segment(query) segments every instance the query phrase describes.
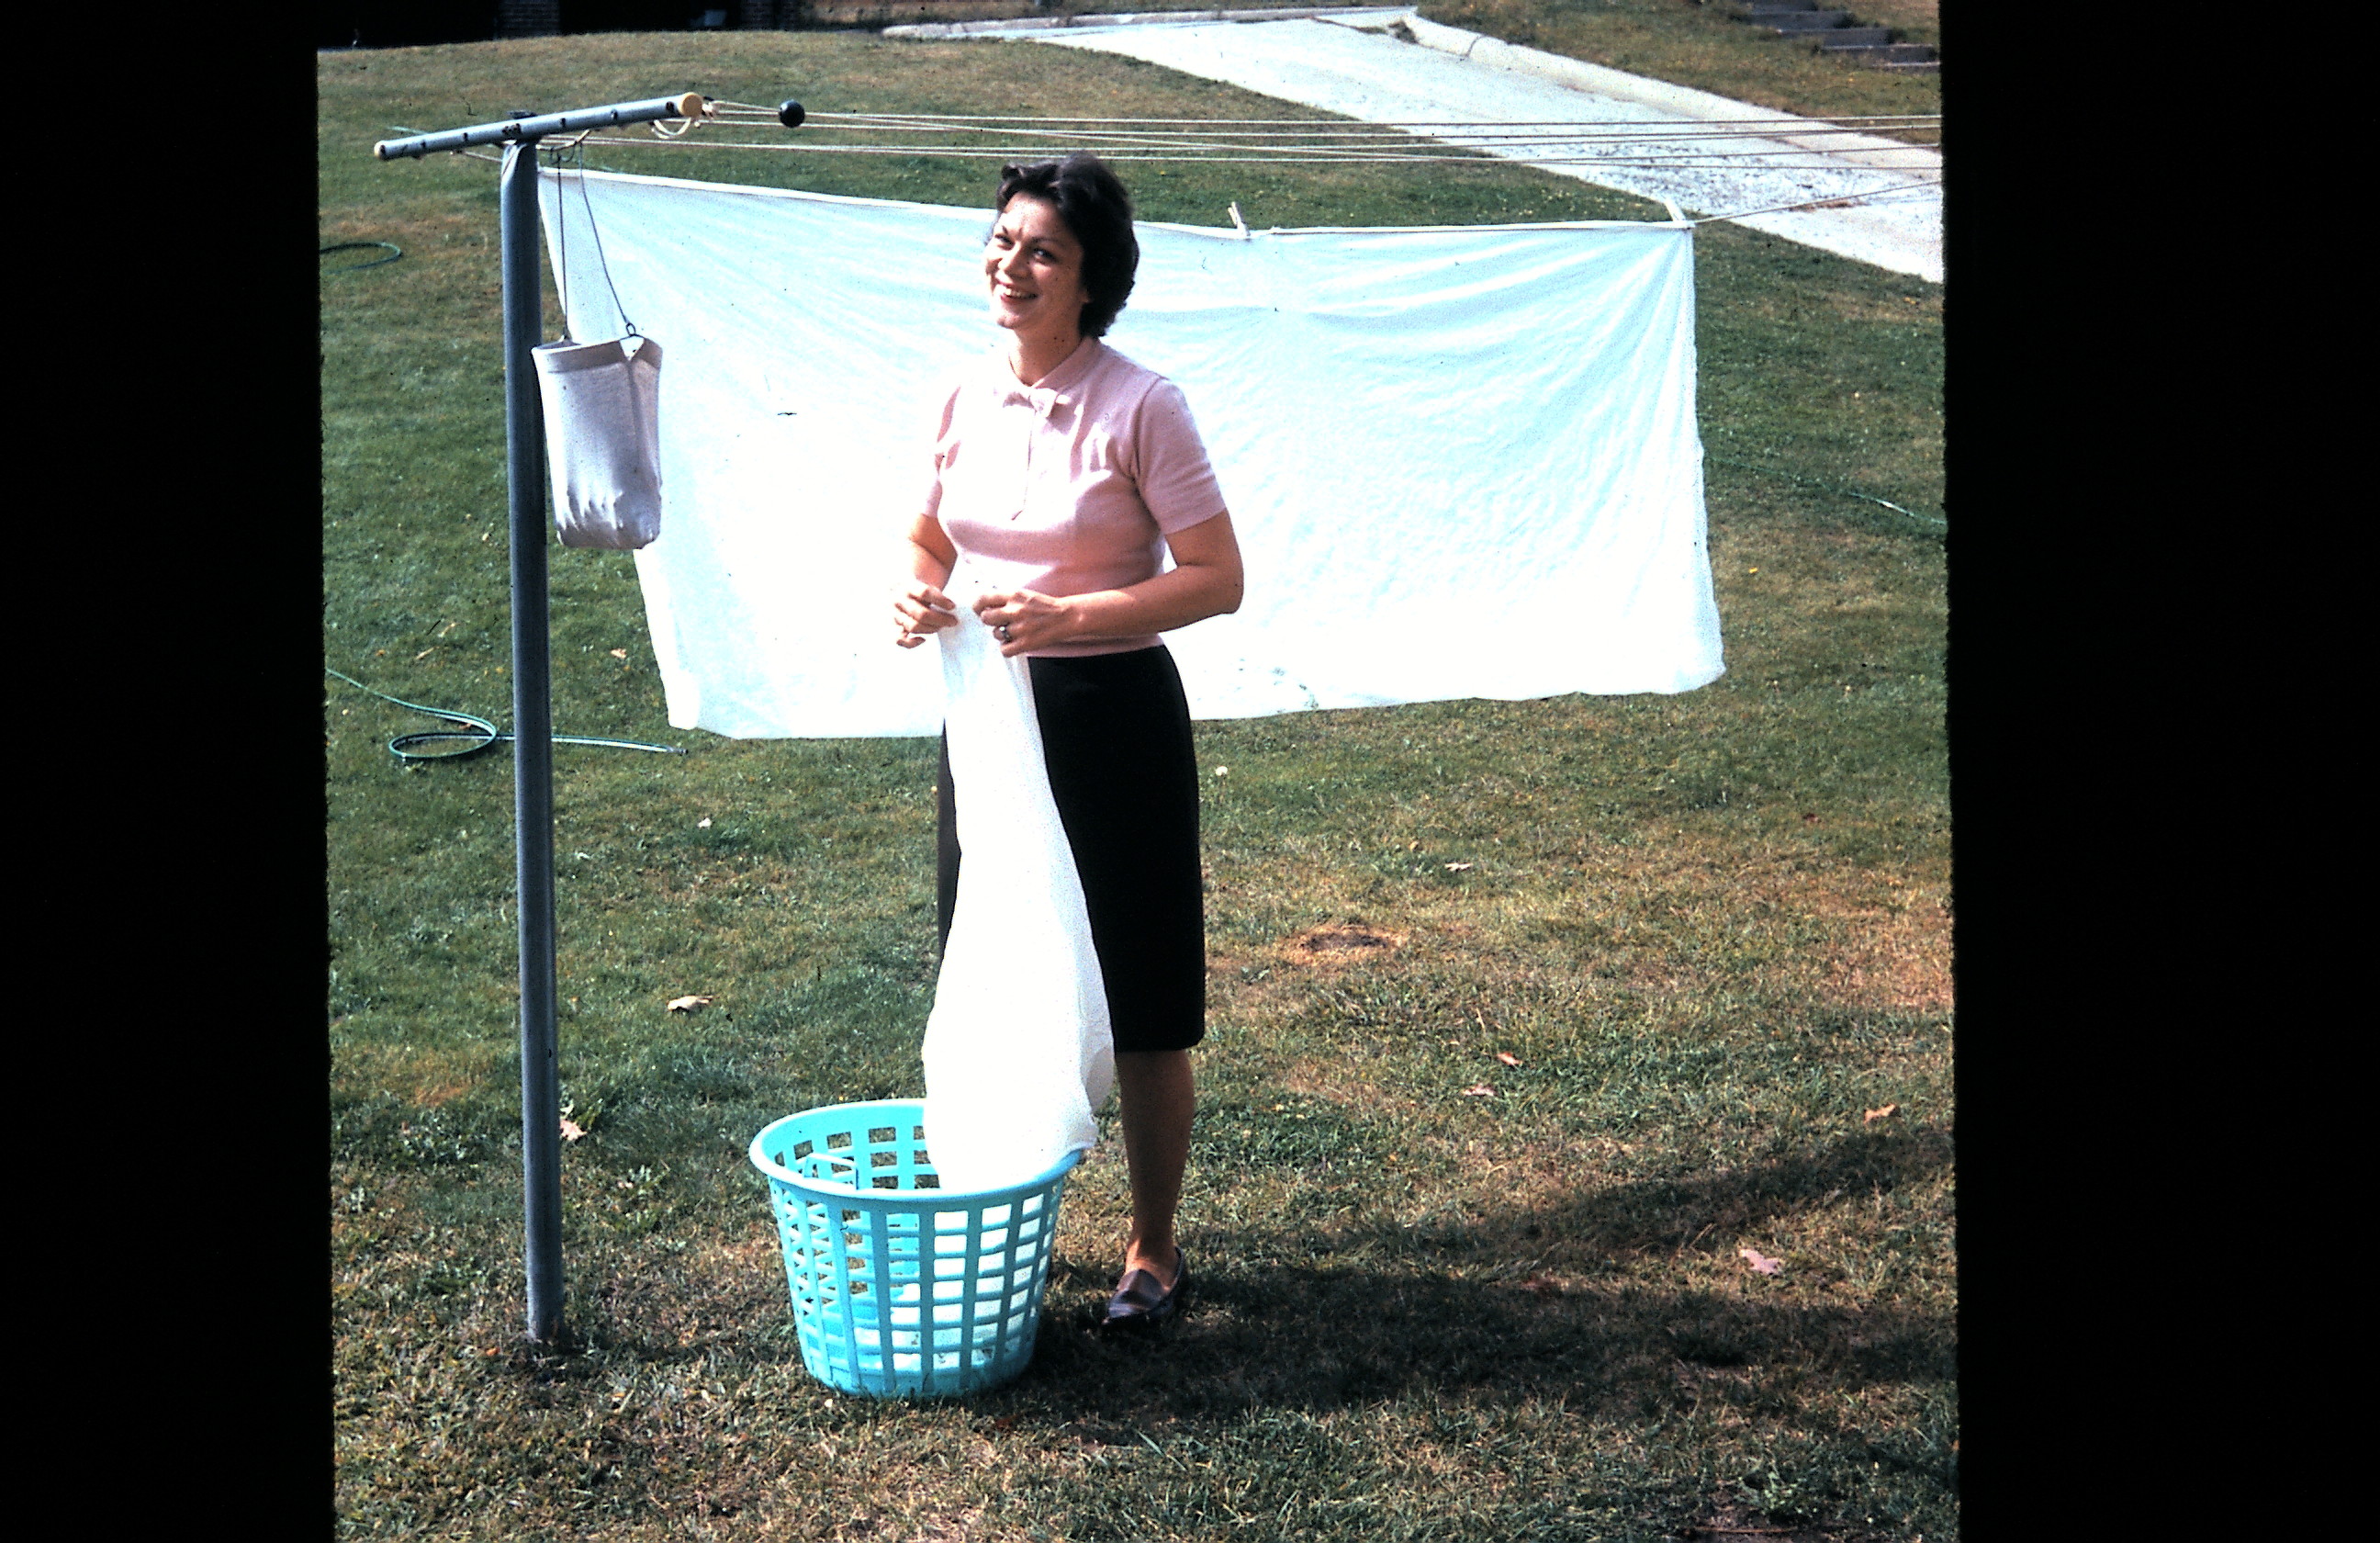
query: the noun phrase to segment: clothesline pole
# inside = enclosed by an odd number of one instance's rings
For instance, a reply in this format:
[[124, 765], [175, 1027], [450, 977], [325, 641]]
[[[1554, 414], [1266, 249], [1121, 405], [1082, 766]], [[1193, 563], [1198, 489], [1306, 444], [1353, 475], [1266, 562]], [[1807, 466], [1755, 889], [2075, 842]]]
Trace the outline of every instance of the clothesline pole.
[[535, 139], [506, 147], [500, 192], [512, 630], [526, 1275], [529, 1339], [548, 1343], [560, 1333], [563, 1288], [560, 1237], [559, 1109], [552, 822], [549, 608], [543, 427], [532, 351], [542, 340]]
[[541, 405], [532, 354], [542, 339], [536, 148], [544, 135], [693, 116], [704, 111], [699, 93], [515, 118], [377, 143], [375, 157], [390, 160], [494, 144], [504, 145], [500, 189], [501, 272], [509, 512], [523, 1154], [528, 1338], [552, 1343], [563, 1333], [558, 1051], [557, 1044], [546, 463]]

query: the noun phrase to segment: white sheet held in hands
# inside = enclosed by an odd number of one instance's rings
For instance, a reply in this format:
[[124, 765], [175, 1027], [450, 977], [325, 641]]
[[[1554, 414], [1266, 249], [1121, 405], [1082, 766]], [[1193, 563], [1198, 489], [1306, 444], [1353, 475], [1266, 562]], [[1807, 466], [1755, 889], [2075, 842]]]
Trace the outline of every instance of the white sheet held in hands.
[[1097, 1141], [1094, 1112], [1114, 1086], [1114, 1057], [1103, 979], [1093, 946], [1081, 884], [1049, 784], [1026, 659], [1001, 657], [997, 642], [970, 609], [978, 589], [962, 568], [943, 589], [957, 605], [958, 624], [939, 632], [946, 694], [946, 727], [962, 860], [952, 924], [923, 1046], [926, 1142], [944, 1189], [977, 1190], [1023, 1183]]

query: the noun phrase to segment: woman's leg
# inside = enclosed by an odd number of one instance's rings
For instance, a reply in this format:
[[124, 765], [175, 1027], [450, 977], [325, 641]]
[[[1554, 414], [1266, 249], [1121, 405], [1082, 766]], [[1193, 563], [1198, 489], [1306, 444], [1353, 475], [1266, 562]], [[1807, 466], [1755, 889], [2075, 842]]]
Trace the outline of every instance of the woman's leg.
[[1186, 1051], [1119, 1052], [1116, 1057], [1121, 1112], [1133, 1204], [1132, 1230], [1125, 1249], [1124, 1270], [1148, 1270], [1170, 1290], [1175, 1282], [1178, 1248], [1174, 1227], [1190, 1144], [1195, 1101], [1193, 1073]]
[[937, 778], [937, 900], [938, 957], [946, 951], [953, 918], [962, 856], [955, 820], [955, 789], [949, 759], [946, 731], [941, 739]]
[[1162, 648], [1081, 659], [1032, 661], [1032, 682], [1051, 790], [1082, 881], [1087, 915], [1110, 1006], [1134, 1216], [1123, 1270], [1146, 1270], [1170, 1288], [1177, 1278], [1176, 1215], [1188, 1155], [1195, 1100], [1187, 1049], [1205, 1038], [1205, 960], [1195, 748], [1186, 702], [1170, 656]]

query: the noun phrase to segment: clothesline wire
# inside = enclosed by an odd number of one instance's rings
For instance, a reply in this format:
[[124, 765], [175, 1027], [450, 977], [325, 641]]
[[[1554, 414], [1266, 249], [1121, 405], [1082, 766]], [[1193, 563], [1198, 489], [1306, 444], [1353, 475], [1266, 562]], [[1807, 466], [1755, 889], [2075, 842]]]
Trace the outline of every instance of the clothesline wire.
[[[1204, 154], [1149, 154], [1145, 145], [1101, 146], [1103, 153], [1119, 162], [1227, 164], [1317, 164], [1595, 165], [1613, 169], [1725, 170], [1749, 163], [1761, 171], [1847, 170], [1840, 163], [1793, 164], [1772, 159], [1785, 151], [1743, 152], [1717, 157], [1682, 151], [1665, 155], [1614, 156], [1609, 155], [1551, 156], [1482, 155], [1459, 144], [1444, 144], [1401, 152], [1302, 143], [1295, 151], [1247, 155], [1227, 153], [1246, 146], [1174, 147], [1208, 150]], [[583, 146], [589, 143], [618, 148], [679, 147], [807, 152], [810, 153], [880, 154], [970, 159], [1004, 159], [1035, 154], [1054, 147], [965, 149], [955, 147], [836, 145], [686, 140], [683, 135], [657, 140], [589, 133], [578, 135], [562, 149], [578, 150], [577, 169], [584, 172]], [[1903, 173], [1903, 177], [1878, 188], [1699, 217], [1687, 223], [1700, 225], [1828, 206], [1860, 206], [1934, 191], [1941, 187], [1940, 176]], [[1141, 120], [1107, 118], [1062, 121], [1121, 123], [1279, 122], [1313, 127], [1312, 120]], [[1412, 138], [1400, 128], [1378, 136], [1390, 140]], [[457, 152], [494, 163], [499, 157], [480, 152]], [[1035, 121], [989, 116], [972, 121]], [[606, 260], [603, 264], [607, 286], [612, 283]], [[583, 176], [580, 184], [582, 202], [587, 196]], [[814, 118], [859, 115], [811, 115]]]
[[[596, 219], [588, 190], [583, 147], [590, 135], [582, 132], [565, 147], [575, 152], [576, 169], [579, 174], [578, 187], [589, 230], [593, 237], [600, 268], [615, 310], [621, 319], [624, 335], [637, 337], [644, 336], [625, 310], [608, 266], [608, 258], [601, 240], [600, 224]], [[565, 266], [566, 267], [566, 234], [569, 221], [560, 221], [563, 232]], [[552, 169], [558, 187], [561, 168], [558, 152], [553, 159]], [[567, 314], [567, 292], [561, 296]]]
[[[842, 113], [807, 111], [804, 121], [888, 120], [950, 123], [1176, 125], [1211, 128], [1286, 126], [1310, 128], [1337, 120], [1310, 118], [1156, 118], [1123, 116], [1076, 117], [1026, 115], [959, 115], [892, 111]], [[1779, 115], [1772, 118], [1714, 120], [1670, 120], [1644, 127], [1749, 123], [1819, 127], [1840, 124], [1899, 124], [1940, 123], [1943, 114], [1900, 114], [1896, 115], [1847, 115], [1820, 118]], [[1628, 119], [1585, 120], [1502, 120], [1414, 119], [1398, 121], [1425, 125], [1459, 125], [1472, 122], [1525, 126], [1572, 123], [1620, 126], [1637, 123]], [[720, 101], [712, 103], [722, 119], [744, 113], [759, 114], [775, 122], [777, 108]]]
[[[1059, 141], [1069, 145], [1101, 141], [1147, 145], [1201, 145], [1280, 154], [1283, 150], [1427, 142], [1463, 146], [1666, 145], [1679, 148], [1717, 145], [1716, 154], [1823, 153], [1840, 159], [1872, 152], [1830, 151], [1755, 131], [1670, 134], [1628, 132], [1499, 131], [1444, 132], [1426, 137], [1399, 131], [1330, 130], [1266, 138], [1235, 138], [1228, 133], [1193, 133], [1186, 130], [1146, 131], [1111, 129], [1102, 134]], [[886, 128], [882, 134], [949, 136], [988, 133], [929, 128]], [[768, 140], [771, 147], [786, 149], [824, 148], [819, 140], [807, 139], [799, 141]], [[643, 142], [613, 136], [606, 143]], [[1736, 148], [1744, 141], [1772, 148]], [[1937, 145], [1912, 145], [1909, 149], [1934, 150]], [[854, 141], [832, 140], [824, 144], [839, 145]]]
[[[1496, 152], [1495, 159], [1527, 164], [1718, 170], [1741, 165], [1785, 171], [1849, 169], [1838, 159], [1801, 163], [1786, 157], [1825, 151], [1804, 142], [1811, 138], [1864, 134], [1854, 124], [1939, 132], [1940, 115], [1875, 115], [1838, 120], [1771, 119], [1647, 123], [1627, 120], [1416, 120], [1393, 125], [1309, 119], [1177, 119], [893, 113], [818, 113], [803, 120], [849, 135], [974, 137], [974, 145], [821, 142], [816, 135], [762, 141], [690, 138], [690, 129], [708, 121], [747, 130], [776, 115], [766, 106], [714, 102], [672, 134], [644, 138], [588, 134], [577, 140], [623, 148], [658, 145], [853, 155], [908, 154], [977, 160], [1030, 158], [1086, 148], [1118, 162], [1205, 162], [1256, 164], [1395, 164], [1476, 160], [1479, 150]], [[1047, 127], [1059, 144], [982, 146], [983, 135]], [[1591, 148], [1604, 144], [1633, 152], [1618, 156]], [[1533, 150], [1572, 153], [1512, 153]]]
[[[538, 145], [536, 149], [550, 151], [549, 164], [559, 192], [563, 158], [565, 149], [575, 152], [576, 166], [581, 175], [579, 185], [583, 200], [586, 197], [586, 188], [583, 145], [587, 135], [580, 134], [565, 145]], [[558, 222], [559, 259], [553, 266], [558, 295], [565, 318], [569, 312], [568, 221]], [[590, 205], [588, 211], [590, 226], [594, 222]]]
[[[1429, 130], [1534, 130], [1537, 136], [1557, 139], [1612, 139], [1835, 138], [1873, 135], [1879, 129], [1940, 133], [1942, 114], [1850, 115], [1824, 119], [1784, 115], [1724, 120], [1548, 119], [1482, 120], [1417, 118], [1384, 124], [1315, 118], [1207, 119], [876, 112], [808, 112], [804, 123], [852, 132], [984, 132], [995, 126], [1013, 129], [1049, 127], [1056, 133], [1099, 126], [1112, 134], [1224, 136], [1236, 140], [1329, 136], [1391, 139]], [[712, 102], [707, 119], [739, 125], [776, 121], [776, 110], [759, 104]]]
[[[1881, 149], [1871, 145], [1836, 146], [1810, 142], [1821, 136], [1747, 128], [1670, 129], [1571, 125], [1536, 127], [1483, 124], [1419, 126], [1335, 126], [1261, 135], [1231, 129], [1144, 128], [1111, 126], [1097, 132], [1038, 134], [1012, 126], [1001, 131], [1042, 140], [1055, 148], [1071, 149], [1101, 143], [1206, 144], [1266, 153], [1302, 148], [1437, 141], [1455, 145], [1613, 145], [1719, 146], [1718, 153], [1738, 153], [1737, 145], [1779, 147], [1741, 153], [1820, 153], [1846, 160], [1901, 151], [1941, 152], [1940, 139]], [[819, 136], [768, 140], [765, 148], [798, 150], [898, 138], [926, 138], [981, 141], [994, 128], [917, 124], [853, 125], [843, 138], [822, 141]], [[687, 142], [730, 148], [755, 148], [750, 141], [711, 140]], [[612, 136], [605, 142], [646, 142]]]
[[[1613, 129], [1581, 132], [1572, 128], [1524, 128], [1497, 126], [1440, 127], [1440, 132], [1420, 137], [1395, 128], [1370, 128], [1364, 126], [1333, 127], [1303, 132], [1246, 136], [1231, 130], [1196, 132], [1186, 129], [1106, 128], [1099, 137], [1148, 142], [1217, 141], [1246, 146], [1275, 144], [1305, 145], [1319, 142], [1391, 142], [1419, 137], [1469, 142], [1654, 142], [1684, 143], [1726, 142], [1749, 140], [1777, 142], [1789, 139], [1774, 131], [1733, 128], [1672, 133]], [[991, 129], [963, 129], [941, 126], [884, 125], [855, 127], [852, 133], [938, 135], [985, 134]], [[1939, 148], [1932, 143], [1904, 147], [1921, 150]], [[1861, 153], [1856, 150], [1828, 153]]]
[[[1402, 142], [1712, 145], [1730, 147], [1747, 142], [1789, 146], [1803, 152], [1815, 152], [1844, 159], [1893, 152], [1858, 147], [1840, 148], [1807, 142], [1812, 138], [1754, 130], [1671, 133], [1638, 131], [1509, 128], [1491, 126], [1442, 126], [1427, 131], [1336, 129], [1269, 136], [1240, 136], [1228, 131], [1148, 130], [1116, 128], [1078, 134], [1039, 134], [1022, 128], [999, 130], [1006, 138], [1068, 146], [1127, 140], [1152, 144], [1193, 142], [1221, 143], [1250, 150], [1292, 149], [1318, 144], [1354, 144]], [[992, 129], [966, 130], [939, 127], [889, 127], [856, 130], [836, 139], [810, 136], [793, 141], [771, 140], [793, 148], [817, 143], [892, 142], [928, 139], [979, 143], [994, 137]], [[1937, 141], [1900, 145], [1904, 151], [1938, 152], [1945, 148]]]
[[[1838, 161], [1788, 163], [1760, 158], [1788, 152], [1763, 152], [1725, 159], [1682, 152], [1669, 155], [1598, 155], [1482, 156], [1456, 145], [1401, 152], [1312, 148], [1259, 154], [1208, 153], [1150, 153], [1141, 145], [1100, 145], [1087, 147], [1111, 161], [1267, 165], [1299, 164], [1416, 164], [1562, 165], [1725, 170], [1733, 169], [1872, 172], [1923, 177], [1929, 174], [1914, 169], [1847, 166]], [[972, 149], [953, 147], [794, 144], [715, 140], [703, 144], [667, 143], [685, 149], [734, 149], [808, 154], [1014, 160], [1044, 154], [1056, 147], [1039, 146]], [[628, 138], [596, 138], [588, 142], [613, 148], [662, 148], [662, 144]]]
[[[1932, 168], [1867, 166], [1833, 158], [1807, 163], [1784, 158], [1814, 152], [1815, 146], [1774, 144], [1777, 135], [1740, 123], [1639, 124], [1617, 122], [1580, 123], [1532, 120], [1476, 123], [1427, 119], [1399, 126], [1318, 122], [1315, 120], [1037, 119], [1010, 115], [966, 115], [819, 114], [808, 118], [847, 121], [857, 133], [983, 135], [991, 124], [1075, 123], [1110, 126], [1102, 142], [997, 146], [822, 143], [809, 138], [759, 141], [690, 139], [684, 130], [722, 116], [715, 103], [705, 119], [688, 120], [678, 134], [650, 139], [582, 132], [559, 148], [577, 149], [589, 142], [613, 148], [709, 148], [853, 155], [905, 155], [982, 160], [1038, 157], [1085, 148], [1121, 162], [1211, 163], [1220, 164], [1414, 164], [1440, 162], [1685, 170], [1867, 171], [1913, 176], [1924, 186]], [[1293, 125], [1279, 136], [1249, 134], [1249, 125]], [[1615, 154], [1586, 148], [1607, 143], [1634, 153]], [[1704, 148], [1714, 141], [1748, 140], [1767, 143]], [[1428, 128], [1463, 131], [1432, 137], [1418, 132]], [[1911, 123], [1926, 115], [1910, 115], [1888, 121]], [[1820, 128], [1820, 133], [1844, 134], [1855, 130]], [[1576, 153], [1519, 153], [1533, 150]]]
[[[1925, 181], [1863, 192], [1846, 194], [1837, 193], [1790, 204], [1699, 217], [1684, 223], [1694, 225], [1751, 217], [1755, 215], [1832, 206], [1857, 206], [1884, 201], [1912, 193], [1931, 190], [1941, 186], [1937, 181]], [[492, 164], [501, 164], [501, 157], [477, 149], [451, 152], [458, 156], [480, 160]], [[1496, 164], [1494, 160], [1450, 160], [1449, 164]], [[1218, 162], [1213, 164], [1266, 164], [1258, 163]], [[637, 140], [618, 141], [636, 145]]]
[[1938, 182], [1921, 185], [1881, 189], [1867, 193], [1840, 195], [1830, 198], [1706, 215], [1690, 222], [1694, 225], [1739, 220], [1764, 214], [1826, 207], [1837, 204], [1866, 204], [1884, 201], [1911, 193], [1939, 188]]
[[[1576, 120], [1402, 120], [1369, 123], [1347, 121], [1307, 122], [1277, 128], [1251, 128], [1226, 122], [1114, 122], [1063, 125], [1024, 123], [974, 123], [889, 117], [820, 127], [828, 133], [973, 133], [1044, 131], [1050, 136], [1131, 133], [1162, 136], [1191, 135], [1223, 136], [1244, 140], [1298, 140], [1322, 135], [1389, 138], [1416, 132], [1513, 132], [1543, 137], [1682, 139], [1770, 138], [1840, 139], [1871, 134], [1869, 129], [1734, 122], [1656, 123]], [[1941, 133], [1938, 122], [1895, 125], [1905, 132]], [[759, 120], [722, 120], [737, 128], [765, 128]], [[1885, 150], [1908, 144], [1895, 141]]]

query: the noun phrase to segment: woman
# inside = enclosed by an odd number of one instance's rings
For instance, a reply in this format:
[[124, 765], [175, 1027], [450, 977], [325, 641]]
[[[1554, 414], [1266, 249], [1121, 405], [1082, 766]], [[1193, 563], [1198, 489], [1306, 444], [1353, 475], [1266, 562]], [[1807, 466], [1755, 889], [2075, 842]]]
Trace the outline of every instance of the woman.
[[[930, 486], [908, 533], [908, 577], [894, 601], [902, 648], [954, 625], [990, 626], [1004, 656], [1026, 656], [1052, 792], [1078, 869], [1111, 1011], [1133, 1211], [1121, 1277], [1106, 1313], [1109, 1325], [1154, 1324], [1175, 1312], [1189, 1273], [1173, 1231], [1195, 1108], [1188, 1049], [1204, 1039], [1204, 955], [1196, 773], [1186, 700], [1160, 634], [1239, 607], [1244, 572], [1230, 516], [1181, 392], [1099, 341], [1131, 293], [1138, 253], [1128, 193], [1097, 157], [1076, 152], [1062, 161], [1003, 167], [983, 265], [990, 312], [1005, 345], [942, 399]], [[940, 791], [941, 918], [947, 940], [960, 860], [946, 755]], [[962, 553], [993, 579], [965, 619], [942, 589]], [[1161, 547], [1175, 565], [1160, 573]]]

